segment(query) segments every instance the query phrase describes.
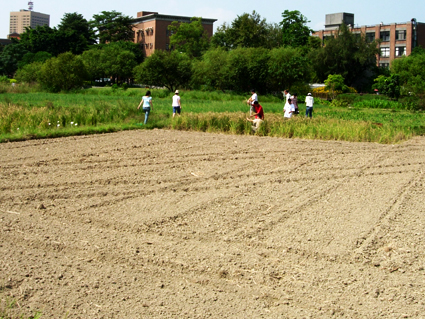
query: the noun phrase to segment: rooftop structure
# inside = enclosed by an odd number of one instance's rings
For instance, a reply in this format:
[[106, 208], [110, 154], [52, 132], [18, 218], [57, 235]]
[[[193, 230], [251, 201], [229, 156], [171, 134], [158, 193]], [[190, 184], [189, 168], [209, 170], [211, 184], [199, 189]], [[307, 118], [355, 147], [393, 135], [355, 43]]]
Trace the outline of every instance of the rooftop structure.
[[10, 12], [10, 20], [9, 33], [10, 35], [15, 33], [20, 34], [24, 32], [27, 27], [36, 28], [34, 27], [46, 25], [49, 26], [50, 22], [50, 15], [33, 11], [33, 4], [32, 0], [28, 3], [29, 9], [22, 9], [18, 12]]

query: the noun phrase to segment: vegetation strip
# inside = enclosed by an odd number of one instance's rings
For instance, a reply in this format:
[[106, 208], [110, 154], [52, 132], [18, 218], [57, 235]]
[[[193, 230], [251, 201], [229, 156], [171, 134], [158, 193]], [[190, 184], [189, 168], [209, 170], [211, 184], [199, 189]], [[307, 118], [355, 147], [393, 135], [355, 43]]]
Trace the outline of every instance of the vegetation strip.
[[[86, 90], [85, 94], [77, 93], [62, 94], [42, 93], [5, 93], [0, 104], [0, 142], [19, 141], [37, 138], [47, 138], [115, 132], [120, 130], [162, 128], [211, 132], [220, 132], [232, 134], [253, 134], [250, 123], [246, 121], [248, 108], [242, 95], [223, 95], [227, 100], [219, 100], [220, 92], [182, 91], [183, 115], [175, 119], [171, 119], [171, 93], [166, 90], [152, 90], [155, 106], [147, 126], [142, 126], [144, 114], [136, 108], [145, 89], [132, 89], [116, 92], [109, 88]], [[300, 104], [300, 115], [289, 120], [284, 120], [282, 116], [283, 102], [272, 96], [262, 97], [262, 103], [266, 115], [265, 122], [255, 134], [260, 136], [372, 142], [385, 143], [395, 143], [406, 140], [416, 135], [425, 135], [424, 113], [399, 109], [362, 108], [358, 105], [366, 106], [370, 98], [366, 96], [361, 100], [356, 100], [351, 104], [341, 102], [341, 106], [335, 106], [337, 100], [331, 103], [316, 100], [322, 104], [315, 104], [313, 119], [304, 119], [305, 106]], [[342, 95], [341, 101], [348, 100]]]

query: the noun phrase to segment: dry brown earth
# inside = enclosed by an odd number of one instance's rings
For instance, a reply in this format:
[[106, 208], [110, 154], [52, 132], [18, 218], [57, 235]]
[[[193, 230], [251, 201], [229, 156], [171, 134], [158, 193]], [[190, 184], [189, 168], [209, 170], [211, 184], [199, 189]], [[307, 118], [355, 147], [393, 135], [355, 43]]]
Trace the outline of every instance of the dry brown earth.
[[141, 130], [109, 134], [0, 144], [0, 303], [12, 298], [17, 301], [16, 313], [29, 314], [36, 309], [43, 312], [45, 318], [100, 318], [378, 318], [425, 318], [425, 189], [425, 137], [419, 137], [398, 145], [317, 141], [160, 130]]

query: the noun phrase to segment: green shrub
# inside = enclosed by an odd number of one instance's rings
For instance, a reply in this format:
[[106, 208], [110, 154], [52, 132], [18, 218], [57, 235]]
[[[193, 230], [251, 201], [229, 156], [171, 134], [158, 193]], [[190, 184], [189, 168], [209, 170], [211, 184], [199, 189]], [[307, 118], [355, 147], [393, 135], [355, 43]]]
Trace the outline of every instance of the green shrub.
[[86, 69], [80, 57], [76, 56], [69, 52], [66, 52], [48, 60], [42, 65], [38, 78], [43, 87], [52, 92], [67, 91], [78, 88], [81, 88], [88, 77]]
[[43, 64], [44, 63], [38, 62], [33, 62], [35, 63], [27, 64], [22, 68], [17, 71], [15, 76], [16, 78], [19, 82], [32, 83], [38, 82], [38, 80], [41, 68]]

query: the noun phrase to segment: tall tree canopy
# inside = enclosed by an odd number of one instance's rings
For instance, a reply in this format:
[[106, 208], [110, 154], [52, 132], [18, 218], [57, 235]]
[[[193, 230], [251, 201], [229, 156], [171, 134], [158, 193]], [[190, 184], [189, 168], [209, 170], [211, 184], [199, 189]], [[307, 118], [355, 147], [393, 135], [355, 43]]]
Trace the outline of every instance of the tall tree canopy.
[[20, 43], [13, 43], [9, 44], [4, 47], [0, 54], [0, 74], [11, 76], [15, 73], [18, 68], [18, 64], [22, 59], [24, 55], [28, 52], [24, 46]]
[[172, 35], [170, 38], [170, 45], [179, 52], [183, 52], [187, 53], [190, 57], [200, 57], [209, 47], [209, 40], [208, 35], [206, 31], [202, 25], [202, 18], [194, 17], [191, 19], [191, 23], [180, 23], [174, 20], [168, 28], [172, 33]]
[[90, 22], [95, 31], [100, 43], [104, 43], [122, 41], [132, 41], [134, 37], [134, 34], [132, 22], [132, 17], [126, 16], [119, 12], [113, 11], [103, 11], [99, 14], [93, 15], [93, 20]]
[[92, 45], [96, 43], [94, 30], [88, 21], [80, 14], [75, 12], [73, 13], [65, 13], [63, 18], [58, 26], [58, 30], [67, 41], [68, 43], [69, 51], [75, 54], [80, 54], [86, 50], [87, 50], [88, 46]]
[[313, 30], [309, 28], [306, 24], [310, 21], [303, 15], [297, 10], [292, 11], [286, 10], [282, 13], [283, 20], [279, 23], [282, 28], [282, 41], [283, 45], [287, 46], [298, 47], [307, 45], [309, 40], [310, 35]]
[[324, 47], [311, 51], [309, 56], [313, 63], [314, 69], [316, 73], [316, 80], [323, 82], [330, 74], [340, 74], [345, 80], [346, 85], [355, 87], [359, 91], [370, 86], [376, 73], [376, 56], [379, 52], [376, 41], [367, 42], [364, 35], [360, 36], [352, 33], [346, 25], [342, 24], [336, 36], [327, 39]]
[[119, 41], [106, 44], [100, 44], [84, 52], [81, 56], [85, 66], [90, 76], [91, 80], [95, 80], [103, 78], [111, 78], [112, 82], [116, 82], [121, 83], [126, 81], [132, 77], [134, 67], [139, 63], [143, 61], [143, 57], [138, 45], [130, 42]]
[[269, 34], [272, 30], [266, 22], [266, 19], [262, 19], [260, 15], [253, 10], [252, 14], [245, 13], [233, 20], [230, 26], [226, 24], [224, 24], [218, 28], [212, 39], [212, 44], [217, 47], [219, 46], [228, 49], [232, 49], [238, 47], [268, 47], [268, 38]]
[[411, 92], [417, 94], [425, 94], [425, 49], [418, 47], [414, 49], [411, 55], [397, 59], [392, 62], [391, 69], [391, 73], [399, 74], [401, 83], [405, 88], [406, 91]]
[[165, 87], [171, 91], [174, 91], [178, 88], [186, 87], [189, 83], [192, 75], [191, 64], [191, 58], [186, 54], [174, 50], [170, 52], [157, 50], [150, 57], [146, 58], [144, 62], [134, 68], [134, 76], [137, 82], [144, 84]]
[[34, 53], [44, 51], [56, 56], [61, 53], [68, 51], [69, 46], [65, 39], [61, 35], [56, 28], [51, 28], [46, 25], [42, 26], [38, 26], [35, 28], [26, 28], [25, 32], [20, 35], [20, 43], [24, 46], [27, 51]]

